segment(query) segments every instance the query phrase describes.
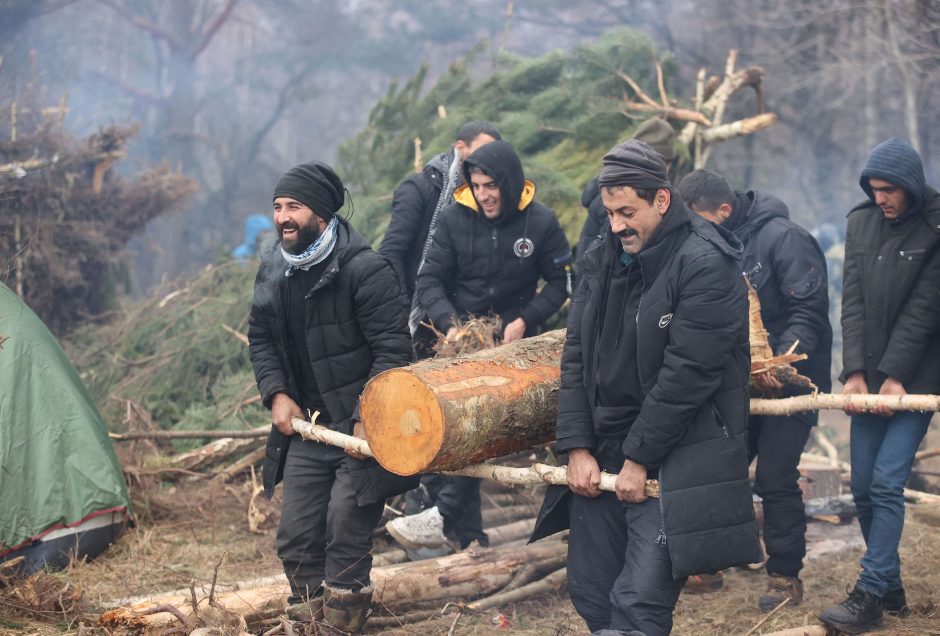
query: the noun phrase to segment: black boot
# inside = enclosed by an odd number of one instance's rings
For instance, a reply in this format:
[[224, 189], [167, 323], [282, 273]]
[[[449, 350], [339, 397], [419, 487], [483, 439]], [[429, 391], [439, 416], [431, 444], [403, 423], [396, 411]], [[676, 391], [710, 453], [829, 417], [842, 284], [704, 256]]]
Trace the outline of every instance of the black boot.
[[862, 634], [870, 629], [882, 626], [883, 606], [881, 598], [856, 586], [849, 594], [847, 600], [829, 608], [820, 614], [820, 620], [828, 626], [849, 634]]
[[906, 616], [911, 612], [907, 604], [905, 591], [903, 587], [895, 589], [887, 591], [882, 599], [884, 612], [902, 617]]

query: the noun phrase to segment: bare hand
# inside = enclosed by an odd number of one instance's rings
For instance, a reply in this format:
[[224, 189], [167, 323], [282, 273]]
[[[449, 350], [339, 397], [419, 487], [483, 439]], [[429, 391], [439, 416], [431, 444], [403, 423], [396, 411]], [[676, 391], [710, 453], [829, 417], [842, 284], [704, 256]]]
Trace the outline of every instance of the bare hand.
[[645, 492], [645, 486], [647, 474], [646, 467], [627, 459], [617, 477], [616, 484], [616, 493], [619, 500], [628, 503], [640, 503], [644, 501], [648, 498]]
[[[364, 440], [366, 440], [366, 437], [363, 425], [361, 421], [355, 421], [354, 424], [352, 433], [354, 437]], [[352, 449], [346, 449], [345, 452], [351, 457], [358, 460], [365, 460], [369, 457]]]
[[[843, 387], [842, 392], [843, 395], [849, 395], [868, 394], [869, 392], [864, 373], [862, 372], [855, 372], [848, 377]], [[849, 415], [858, 415], [866, 412], [865, 409], [849, 405], [845, 405], [844, 412]]]
[[503, 343], [508, 343], [523, 338], [526, 330], [526, 322], [520, 317], [511, 322], [505, 327], [503, 337]]
[[581, 448], [569, 450], [569, 461], [566, 472], [566, 476], [570, 489], [576, 494], [587, 497], [597, 497], [600, 493], [600, 469], [596, 460], [587, 449]]
[[295, 432], [292, 425], [292, 420], [294, 417], [303, 419], [303, 413], [298, 404], [285, 393], [278, 393], [273, 397], [271, 410], [272, 416], [272, 423], [279, 432], [286, 436], [292, 436]]
[[753, 376], [754, 384], [762, 391], [772, 392], [783, 388], [783, 383], [778, 380], [774, 375], [772, 371], [767, 371]]
[[[886, 396], [902, 396], [908, 394], [902, 383], [893, 378], [889, 377], [883, 383], [879, 391], [879, 395]], [[872, 412], [887, 417], [891, 417], [895, 412], [885, 405], [881, 405], [872, 408]]]

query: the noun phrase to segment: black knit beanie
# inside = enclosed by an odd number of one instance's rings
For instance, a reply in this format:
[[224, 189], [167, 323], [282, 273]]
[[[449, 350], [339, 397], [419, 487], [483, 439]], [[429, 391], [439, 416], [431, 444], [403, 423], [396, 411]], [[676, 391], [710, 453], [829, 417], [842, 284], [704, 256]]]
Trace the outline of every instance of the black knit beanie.
[[329, 165], [318, 161], [314, 161], [296, 166], [287, 172], [280, 180], [275, 188], [273, 198], [284, 197], [292, 198], [306, 205], [317, 215], [325, 220], [329, 221], [344, 204], [345, 190], [342, 181]]
[[880, 179], [903, 188], [911, 197], [911, 205], [907, 212], [913, 213], [920, 210], [926, 189], [926, 180], [921, 157], [905, 139], [894, 137], [880, 143], [870, 152], [860, 178], [860, 185], [871, 201], [875, 202], [875, 197], [869, 182], [870, 178]]
[[652, 189], [669, 188], [668, 173], [664, 158], [647, 143], [633, 139], [614, 146], [602, 159], [603, 166], [599, 178], [600, 187], [617, 186], [628, 186], [639, 189]]

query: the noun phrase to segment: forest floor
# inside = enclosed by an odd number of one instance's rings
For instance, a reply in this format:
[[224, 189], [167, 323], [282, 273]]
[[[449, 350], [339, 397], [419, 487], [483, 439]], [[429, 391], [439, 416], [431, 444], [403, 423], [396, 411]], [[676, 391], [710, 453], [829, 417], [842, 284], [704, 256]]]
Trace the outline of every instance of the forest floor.
[[[194, 581], [199, 589], [208, 589], [217, 570], [220, 585], [281, 573], [274, 547], [279, 505], [277, 494], [270, 503], [256, 494], [257, 485], [250, 480], [228, 484], [216, 479], [189, 477], [170, 483], [138, 472], [130, 482], [137, 520], [105, 554], [90, 562], [74, 562], [65, 572], [42, 575], [58, 582], [51, 589], [68, 589], [74, 600], [67, 609], [29, 611], [8, 588], [0, 588], [0, 634], [106, 634], [97, 624], [98, 613], [137, 597], [186, 588]], [[845, 597], [846, 586], [854, 583], [863, 549], [856, 521], [850, 519], [840, 524], [811, 520], [808, 533], [809, 553], [803, 575], [807, 599], [799, 606], [782, 608], [752, 634], [766, 634], [786, 628], [814, 624], [820, 611]], [[912, 614], [902, 619], [887, 618], [880, 635], [940, 635], [940, 505], [909, 505], [901, 552], [905, 582]], [[589, 633], [563, 589], [487, 611], [462, 614], [455, 624], [453, 614], [391, 629], [369, 629], [368, 633], [437, 635], [452, 634], [580, 635]], [[766, 575], [763, 570], [727, 570], [723, 589], [706, 593], [682, 593], [675, 614], [674, 635], [745, 635], [768, 614], [757, 608], [757, 600], [765, 587]], [[530, 490], [516, 490], [519, 501], [538, 503], [540, 493]], [[484, 490], [484, 508], [495, 503], [486, 493], [505, 492], [488, 485]], [[125, 466], [139, 459], [122, 446], [120, 453]], [[390, 538], [377, 537], [376, 552], [390, 545]], [[252, 532], [247, 513], [251, 501], [256, 527]]]

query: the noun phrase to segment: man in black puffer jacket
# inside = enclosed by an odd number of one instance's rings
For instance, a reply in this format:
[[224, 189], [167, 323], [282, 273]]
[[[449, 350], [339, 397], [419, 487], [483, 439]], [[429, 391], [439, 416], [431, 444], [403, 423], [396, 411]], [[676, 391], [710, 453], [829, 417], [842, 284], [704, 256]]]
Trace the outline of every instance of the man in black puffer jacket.
[[[533, 541], [570, 525], [568, 564], [569, 588], [573, 604], [592, 630], [655, 636], [671, 632], [673, 609], [687, 576], [762, 560], [748, 477], [746, 440], [749, 366], [746, 288], [740, 274], [740, 243], [729, 233], [691, 214], [669, 183], [663, 158], [647, 144], [632, 140], [614, 147], [604, 158], [600, 185], [611, 228], [584, 256], [584, 273], [573, 298], [562, 361], [556, 448], [568, 454], [568, 488], [550, 487], [538, 519]], [[616, 493], [599, 491], [601, 471], [617, 474]], [[643, 489], [647, 478], [659, 479], [660, 499], [647, 498]]]
[[[538, 327], [562, 305], [567, 296], [566, 268], [570, 259], [570, 247], [553, 211], [534, 200], [535, 186], [525, 179], [521, 163], [512, 146], [504, 141], [495, 141], [479, 148], [463, 162], [465, 184], [454, 193], [456, 202], [442, 212], [440, 224], [416, 285], [417, 297], [440, 333], [452, 333], [458, 320], [473, 316], [499, 315], [503, 325], [502, 342], [508, 342], [537, 333]], [[446, 477], [444, 485], [432, 494], [434, 506], [417, 515], [395, 519], [386, 526], [390, 534], [408, 548], [440, 546], [446, 537], [464, 547], [475, 540], [485, 545], [488, 540], [482, 528], [478, 479], [466, 477]], [[538, 279], [545, 279], [545, 286], [537, 292]]]
[[[678, 189], [684, 201], [694, 212], [730, 231], [744, 244], [743, 271], [759, 297], [762, 319], [775, 355], [785, 354], [796, 344], [795, 352], [808, 354], [808, 359], [795, 364], [798, 371], [808, 377], [822, 393], [831, 391], [831, 359], [832, 331], [828, 316], [828, 282], [825, 256], [813, 236], [790, 219], [787, 207], [781, 200], [761, 191], [735, 192], [721, 175], [705, 170], [696, 170], [681, 180]], [[818, 412], [812, 411], [784, 416], [750, 416], [748, 429], [749, 459], [757, 458], [755, 492], [763, 498], [764, 539], [768, 555], [768, 589], [757, 601], [760, 608], [768, 612], [788, 597], [791, 606], [803, 601], [803, 585], [799, 577], [806, 551], [806, 517], [799, 481], [800, 457], [813, 426], [818, 422]], [[812, 391], [808, 387], [784, 386], [770, 374], [761, 374], [754, 379], [759, 389], [782, 398]]]
[[308, 419], [312, 411], [319, 411], [317, 423], [338, 431], [364, 437], [357, 402], [366, 381], [382, 371], [410, 363], [411, 350], [399, 280], [385, 259], [372, 251], [363, 237], [335, 213], [343, 206], [345, 189], [338, 176], [325, 164], [314, 162], [294, 167], [279, 182], [274, 192], [274, 220], [280, 239], [262, 258], [249, 318], [249, 352], [263, 402], [272, 412], [272, 423], [263, 470], [264, 489], [269, 498], [282, 477], [285, 489], [276, 545], [292, 590], [289, 616], [322, 621], [343, 632], [358, 633], [366, 619], [372, 592], [370, 581], [372, 533], [381, 516], [386, 498], [415, 486], [418, 480], [396, 478], [370, 459], [323, 444], [298, 439], [291, 424], [294, 417]]

